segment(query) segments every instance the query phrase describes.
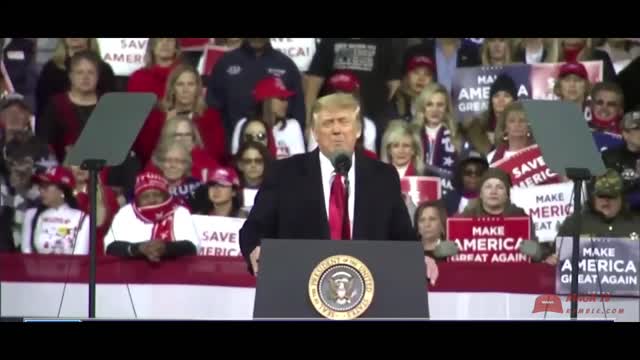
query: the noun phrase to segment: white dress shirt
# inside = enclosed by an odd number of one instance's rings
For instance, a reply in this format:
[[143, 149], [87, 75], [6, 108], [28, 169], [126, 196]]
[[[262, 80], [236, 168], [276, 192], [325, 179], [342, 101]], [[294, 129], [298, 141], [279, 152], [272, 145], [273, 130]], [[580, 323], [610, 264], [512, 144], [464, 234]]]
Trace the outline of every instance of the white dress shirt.
[[[329, 219], [329, 207], [331, 188], [334, 175], [334, 168], [330, 160], [323, 153], [319, 151], [320, 163], [321, 172], [325, 205], [325, 209], [327, 213], [327, 219]], [[351, 239], [353, 236], [354, 207], [355, 203], [355, 154], [352, 154], [352, 165], [348, 173], [349, 185], [348, 211], [349, 215]]]

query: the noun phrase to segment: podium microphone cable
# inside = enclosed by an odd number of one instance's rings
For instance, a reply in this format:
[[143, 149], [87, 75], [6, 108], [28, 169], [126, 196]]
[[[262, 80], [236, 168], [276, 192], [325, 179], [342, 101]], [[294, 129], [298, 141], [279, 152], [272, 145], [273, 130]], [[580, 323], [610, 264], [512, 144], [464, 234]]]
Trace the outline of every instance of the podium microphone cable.
[[[130, 303], [134, 316], [135, 319], [138, 319], [138, 317], [135, 305], [133, 299], [129, 284], [128, 281], [125, 285], [126, 287]], [[109, 230], [112, 234], [115, 240], [116, 239], [118, 238], [115, 235], [115, 233], [112, 226], [110, 226], [110, 230]], [[105, 250], [106, 252], [106, 247]]]

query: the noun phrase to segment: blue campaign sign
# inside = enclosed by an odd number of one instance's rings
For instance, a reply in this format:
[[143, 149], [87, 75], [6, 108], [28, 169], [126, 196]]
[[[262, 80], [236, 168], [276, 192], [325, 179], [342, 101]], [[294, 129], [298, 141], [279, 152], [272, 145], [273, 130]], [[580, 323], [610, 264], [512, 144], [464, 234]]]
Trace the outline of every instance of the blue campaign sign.
[[[640, 258], [639, 240], [635, 238], [605, 238], [587, 237], [583, 235], [580, 240], [580, 260], [578, 266], [579, 295], [590, 294], [607, 294], [611, 296], [640, 296], [640, 289], [638, 279], [638, 270]], [[571, 293], [572, 253], [572, 238], [564, 237], [556, 240], [558, 252], [558, 268], [556, 274], [556, 293], [564, 295]], [[639, 236], [635, 233], [635, 237]]]
[[492, 84], [499, 75], [505, 73], [511, 77], [516, 85], [519, 99], [530, 99], [532, 92], [530, 77], [531, 71], [531, 66], [526, 64], [517, 64], [513, 65], [461, 68], [457, 69], [452, 82], [452, 99], [458, 121], [470, 117], [476, 116], [488, 109], [490, 89]]

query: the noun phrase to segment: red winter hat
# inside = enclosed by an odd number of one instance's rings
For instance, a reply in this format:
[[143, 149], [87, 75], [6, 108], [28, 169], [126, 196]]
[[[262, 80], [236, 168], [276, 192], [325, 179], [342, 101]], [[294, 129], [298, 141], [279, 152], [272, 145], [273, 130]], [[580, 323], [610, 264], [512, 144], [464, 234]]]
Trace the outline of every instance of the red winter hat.
[[561, 66], [559, 71], [558, 78], [562, 78], [567, 75], [572, 74], [576, 75], [588, 81], [588, 74], [586, 68], [582, 63], [576, 62], [567, 62]]
[[240, 181], [238, 175], [234, 169], [229, 167], [220, 167], [214, 171], [208, 178], [208, 182], [212, 182], [224, 186], [240, 186]]
[[159, 174], [152, 172], [147, 171], [137, 176], [135, 185], [134, 194], [135, 197], [139, 196], [141, 193], [147, 190], [152, 189], [158, 190], [164, 193], [169, 193], [169, 185], [167, 181], [164, 177]]
[[50, 183], [58, 185], [67, 187], [70, 189], [75, 189], [75, 179], [72, 172], [68, 169], [62, 166], [56, 166], [48, 169], [43, 174], [35, 175], [34, 180], [37, 183]]
[[333, 92], [342, 91], [340, 92], [352, 93], [356, 91], [360, 88], [360, 82], [356, 74], [351, 71], [344, 70], [335, 72], [328, 80], [327, 85], [330, 91]]
[[406, 72], [410, 72], [417, 68], [422, 67], [427, 67], [434, 74], [436, 66], [434, 62], [430, 57], [426, 56], [413, 56], [407, 63]]
[[270, 76], [259, 81], [256, 85], [253, 92], [254, 98], [256, 102], [261, 102], [269, 98], [288, 98], [294, 95], [295, 93], [287, 89], [284, 83], [280, 77]]

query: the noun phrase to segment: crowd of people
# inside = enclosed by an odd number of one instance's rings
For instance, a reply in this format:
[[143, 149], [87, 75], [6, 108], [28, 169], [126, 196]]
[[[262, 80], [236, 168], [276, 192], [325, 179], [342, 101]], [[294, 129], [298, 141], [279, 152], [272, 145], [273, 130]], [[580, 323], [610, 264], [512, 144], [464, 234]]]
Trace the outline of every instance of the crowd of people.
[[[148, 42], [144, 65], [126, 80], [126, 86], [120, 85], [109, 64], [102, 60], [96, 38], [61, 38], [51, 58], [38, 73], [31, 63], [35, 45], [28, 39], [14, 39], [2, 45], [5, 78], [11, 79], [14, 92], [5, 91], [0, 104], [0, 207], [0, 251], [48, 254], [87, 254], [89, 250], [89, 216], [98, 218], [98, 253], [126, 257], [144, 257], [151, 261], [177, 256], [197, 254], [199, 241], [189, 216], [195, 214], [245, 218], [252, 208], [247, 192], [259, 190], [272, 162], [315, 150], [318, 146], [309, 126], [312, 106], [320, 96], [337, 93], [352, 94], [358, 101], [362, 131], [357, 143], [359, 152], [394, 166], [399, 176], [433, 176], [441, 179], [442, 198], [418, 204], [404, 197], [418, 237], [423, 242], [425, 254], [441, 261], [453, 252], [445, 231], [446, 217], [529, 216], [510, 201], [511, 177], [493, 165], [536, 143], [513, 78], [502, 72], [490, 86], [487, 110], [478, 116], [457, 118], [451, 85], [457, 68], [516, 64], [561, 63], [553, 91], [559, 99], [574, 102], [583, 110], [590, 109], [589, 126], [609, 172], [592, 180], [581, 232], [624, 237], [640, 229], [640, 132], [640, 105], [627, 82], [618, 80], [618, 73], [638, 68], [640, 44], [622, 39], [608, 39], [598, 48], [591, 39], [527, 39], [487, 38], [480, 46], [461, 39], [424, 39], [401, 46], [385, 38], [333, 38], [320, 40], [307, 72], [301, 73], [291, 59], [271, 46], [268, 38], [232, 39], [208, 76], [202, 76], [194, 66], [194, 51], [181, 51], [182, 38], [151, 38]], [[89, 214], [87, 171], [64, 164], [68, 150], [75, 144], [103, 93], [121, 91], [154, 93], [158, 99], [123, 164], [104, 169], [99, 176], [97, 214]], [[602, 61], [603, 82], [591, 84], [583, 61]], [[556, 263], [553, 247], [540, 246], [532, 254], [535, 260]], [[571, 232], [575, 218], [569, 216], [559, 233]], [[15, 51], [26, 53], [17, 61]], [[629, 65], [618, 67], [620, 58]]]

